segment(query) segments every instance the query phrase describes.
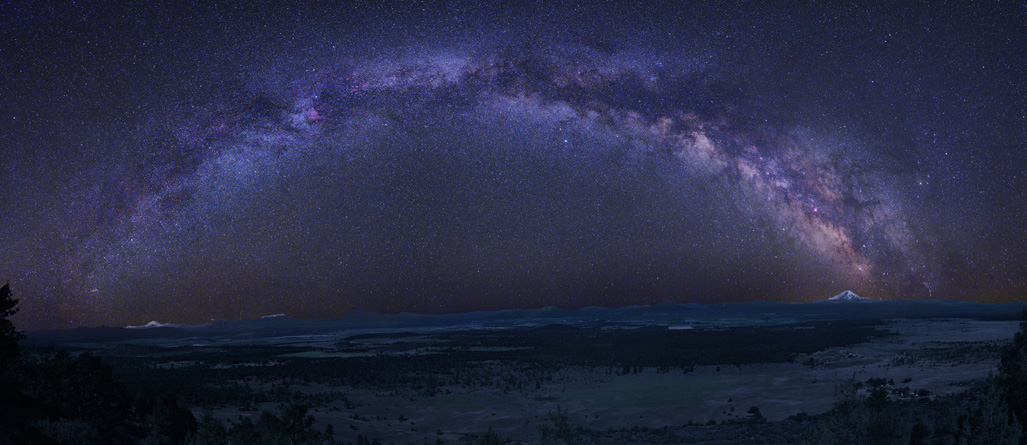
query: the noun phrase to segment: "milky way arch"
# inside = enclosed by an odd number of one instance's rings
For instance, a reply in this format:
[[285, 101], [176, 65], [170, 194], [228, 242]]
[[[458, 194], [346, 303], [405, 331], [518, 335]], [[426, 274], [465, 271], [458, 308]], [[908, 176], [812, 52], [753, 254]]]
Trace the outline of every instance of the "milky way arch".
[[[186, 321], [251, 316], [283, 307], [298, 315], [325, 315], [355, 308], [433, 311], [557, 304], [568, 306], [639, 303], [668, 299], [687, 301], [764, 298], [803, 300], [848, 286], [878, 297], [922, 294], [932, 281], [905, 215], [909, 200], [893, 182], [910, 180], [906, 167], [873, 151], [764, 118], [758, 106], [690, 66], [583, 49], [516, 49], [312, 67], [273, 87], [256, 88], [194, 109], [168, 140], [152, 141], [138, 173], [121, 186], [123, 204], [111, 224], [91, 234], [65, 266], [67, 292], [111, 312], [156, 314], [173, 304]], [[246, 314], [239, 313], [237, 300], [249, 300]]]

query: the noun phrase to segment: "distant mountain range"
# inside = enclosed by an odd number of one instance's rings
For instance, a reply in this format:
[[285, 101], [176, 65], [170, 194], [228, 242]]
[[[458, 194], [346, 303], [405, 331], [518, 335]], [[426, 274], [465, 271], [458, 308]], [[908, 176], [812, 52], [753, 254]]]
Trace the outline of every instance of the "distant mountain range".
[[192, 339], [242, 337], [250, 338], [295, 335], [337, 334], [402, 330], [419, 331], [496, 328], [593, 323], [636, 326], [713, 327], [761, 324], [778, 324], [820, 320], [863, 320], [897, 318], [963, 318], [997, 320], [1019, 320], [1026, 303], [981, 303], [934, 300], [871, 300], [847, 291], [820, 303], [871, 302], [875, 304], [833, 304], [761, 302], [686, 304], [668, 302], [645, 306], [629, 306], [612, 309], [593, 306], [572, 310], [553, 307], [444, 314], [425, 314], [409, 313], [383, 314], [357, 310], [338, 318], [324, 319], [300, 319], [281, 314], [254, 319], [235, 321], [222, 321], [200, 325], [179, 325], [151, 322], [141, 326], [80, 328], [50, 331], [28, 331], [22, 345], [29, 347], [57, 345], [88, 344], [128, 341], [139, 343], [171, 338]]

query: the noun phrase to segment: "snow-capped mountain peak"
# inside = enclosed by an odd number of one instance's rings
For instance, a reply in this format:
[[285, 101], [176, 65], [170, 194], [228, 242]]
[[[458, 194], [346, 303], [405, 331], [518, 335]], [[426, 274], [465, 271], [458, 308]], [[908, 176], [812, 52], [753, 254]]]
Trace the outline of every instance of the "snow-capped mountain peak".
[[828, 299], [827, 301], [850, 302], [862, 302], [873, 301], [872, 299], [859, 296], [850, 290], [847, 290], [835, 296]]
[[171, 323], [161, 323], [157, 321], [151, 321], [144, 325], [128, 326], [125, 328], [134, 329], [156, 328], [161, 327], [172, 327], [177, 326]]

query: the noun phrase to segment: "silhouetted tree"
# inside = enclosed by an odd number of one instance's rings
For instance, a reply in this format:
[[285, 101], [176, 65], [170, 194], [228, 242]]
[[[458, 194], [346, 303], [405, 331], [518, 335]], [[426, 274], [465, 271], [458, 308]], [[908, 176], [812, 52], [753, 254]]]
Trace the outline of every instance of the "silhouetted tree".
[[180, 406], [176, 397], [169, 394], [164, 394], [154, 399], [145, 420], [150, 430], [150, 439], [160, 443], [180, 443], [191, 433], [196, 430], [197, 424], [195, 418], [188, 409]]
[[851, 378], [836, 386], [835, 403], [833, 409], [822, 416], [820, 420], [804, 433], [803, 443], [828, 444], [909, 444], [911, 424], [904, 416], [894, 412], [887, 398], [887, 392], [882, 388], [875, 388], [868, 398], [859, 392], [863, 384]]
[[263, 411], [255, 423], [247, 417], [235, 424], [226, 433], [229, 443], [240, 443], [260, 445], [289, 445], [322, 444], [322, 433], [313, 429], [314, 417], [307, 414], [308, 407], [302, 404], [294, 403], [283, 408], [281, 417], [277, 416], [269, 411]]
[[579, 426], [573, 425], [569, 422], [569, 418], [568, 411], [562, 410], [558, 404], [556, 412], [549, 412], [548, 417], [550, 424], [539, 425], [538, 428], [541, 433], [541, 443], [546, 444], [568, 444], [573, 445], [586, 443], [586, 438], [584, 430]]
[[129, 398], [123, 386], [113, 378], [113, 369], [97, 357], [88, 352], [73, 356], [66, 350], [40, 351], [25, 358], [25, 390], [46, 406], [53, 416], [80, 420], [95, 423], [104, 428], [124, 421], [131, 407]]
[[223, 424], [214, 418], [210, 411], [204, 413], [199, 421], [196, 429], [187, 438], [184, 443], [188, 445], [220, 445], [228, 443], [227, 433]]
[[1015, 333], [1012, 344], [1005, 349], [1000, 366], [1000, 383], [1005, 391], [1005, 399], [1011, 411], [1021, 425], [1027, 425], [1027, 307], [1023, 312], [1021, 325], [1019, 331]]
[[490, 426], [486, 432], [480, 436], [474, 441], [474, 445], [502, 445], [506, 443], [506, 440], [497, 434]]
[[956, 433], [956, 443], [962, 445], [1014, 445], [1020, 442], [1022, 429], [1020, 424], [1010, 411], [1001, 387], [995, 379], [989, 377], [987, 385], [982, 391], [975, 396], [977, 407], [961, 418], [959, 424], [959, 428]]
[[52, 439], [46, 436], [38, 429], [30, 424], [31, 419], [41, 414], [42, 408], [39, 403], [23, 394], [16, 370], [20, 355], [18, 343], [23, 337], [9, 318], [18, 312], [18, 300], [13, 298], [9, 283], [5, 283], [0, 289], [0, 443], [52, 443]]
[[758, 423], [765, 422], [766, 420], [761, 411], [757, 406], [751, 406], [747, 412], [750, 416], [751, 420]]
[[927, 445], [933, 433], [929, 421], [922, 419], [918, 419], [912, 428], [910, 434], [910, 438], [909, 445]]
[[306, 443], [319, 443], [321, 438], [321, 433], [312, 428], [316, 420], [313, 416], [308, 414], [309, 407], [307, 405], [298, 403], [291, 403], [282, 410], [281, 417], [281, 424], [284, 434], [288, 436], [291, 443], [295, 444]]
[[18, 305], [19, 300], [13, 298], [9, 283], [7, 283], [2, 287], [0, 287], [0, 372], [6, 372], [11, 364], [19, 355], [18, 342], [25, 336], [17, 331], [13, 323], [9, 318], [19, 311]]

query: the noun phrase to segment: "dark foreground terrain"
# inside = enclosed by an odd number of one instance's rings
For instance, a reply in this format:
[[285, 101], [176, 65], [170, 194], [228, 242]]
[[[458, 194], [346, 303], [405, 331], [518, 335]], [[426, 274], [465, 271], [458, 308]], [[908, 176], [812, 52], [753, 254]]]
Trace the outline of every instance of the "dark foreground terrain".
[[665, 305], [616, 309], [509, 311], [447, 315], [357, 313], [336, 320], [297, 320], [282, 316], [198, 326], [163, 326], [32, 332], [21, 342], [22, 356], [15, 370], [30, 433], [58, 439], [58, 443], [146, 442], [151, 443], [714, 443], [968, 443], [1017, 443], [1021, 435], [1027, 355], [1019, 330], [1020, 306], [935, 302], [876, 302], [872, 303]]

